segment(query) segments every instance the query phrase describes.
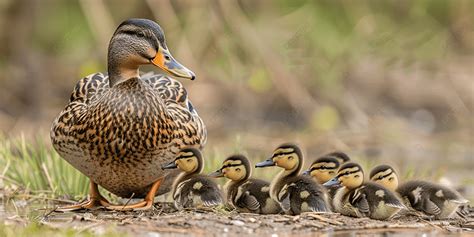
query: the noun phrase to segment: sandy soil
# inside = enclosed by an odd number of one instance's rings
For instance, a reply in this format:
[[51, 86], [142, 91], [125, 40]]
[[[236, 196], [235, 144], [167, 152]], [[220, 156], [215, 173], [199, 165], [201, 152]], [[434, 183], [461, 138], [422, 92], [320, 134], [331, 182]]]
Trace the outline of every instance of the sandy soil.
[[96, 233], [104, 232], [108, 228], [117, 228], [132, 235], [144, 234], [150, 236], [183, 236], [187, 235], [208, 236], [239, 236], [243, 234], [249, 236], [312, 236], [319, 234], [330, 234], [334, 236], [349, 234], [354, 234], [358, 236], [376, 236], [380, 235], [387, 236], [419, 236], [424, 233], [428, 236], [451, 235], [474, 236], [474, 208], [470, 208], [470, 213], [466, 219], [452, 220], [432, 220], [412, 215], [407, 215], [396, 217], [390, 221], [379, 221], [366, 218], [353, 218], [334, 213], [305, 213], [297, 216], [279, 215], [261, 215], [230, 212], [218, 209], [204, 209], [176, 211], [170, 203], [158, 203], [151, 211], [121, 212], [98, 210], [84, 212], [64, 213], [49, 211], [42, 215], [40, 223], [56, 228], [72, 227], [86, 229]]

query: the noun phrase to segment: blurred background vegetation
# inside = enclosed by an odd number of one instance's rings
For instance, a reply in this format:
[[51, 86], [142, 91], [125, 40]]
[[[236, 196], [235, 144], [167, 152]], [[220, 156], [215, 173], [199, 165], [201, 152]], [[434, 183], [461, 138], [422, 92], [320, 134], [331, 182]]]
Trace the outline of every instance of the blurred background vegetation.
[[[21, 142], [13, 150], [8, 140], [24, 136], [23, 141], [43, 141], [46, 151], [36, 150], [40, 157], [51, 157], [58, 160], [49, 143], [49, 128], [56, 115], [65, 106], [74, 85], [82, 77], [98, 71], [105, 71], [108, 42], [117, 25], [127, 18], [138, 17], [156, 20], [164, 29], [171, 52], [179, 61], [197, 74], [197, 81], [183, 81], [194, 103], [208, 128], [209, 137], [205, 155], [215, 158], [208, 169], [213, 171], [225, 156], [233, 152], [243, 152], [256, 160], [265, 158], [280, 142], [293, 141], [302, 145], [309, 160], [332, 150], [343, 150], [367, 167], [380, 162], [387, 162], [399, 168], [406, 177], [422, 176], [461, 186], [471, 199], [473, 194], [474, 142], [473, 110], [474, 104], [474, 2], [469, 0], [322, 1], [250, 1], [193, 1], [189, 0], [167, 1], [83, 0], [71, 1], [49, 0], [0, 0], [0, 131], [4, 136], [0, 149], [0, 168], [5, 172], [15, 163], [7, 162], [6, 156], [23, 158], [32, 154]], [[53, 189], [47, 177], [61, 175], [44, 173], [41, 182]], [[32, 164], [40, 170], [55, 164], [46, 163]], [[143, 71], [158, 70], [150, 67], [142, 67]], [[15, 165], [28, 171], [28, 165]]]

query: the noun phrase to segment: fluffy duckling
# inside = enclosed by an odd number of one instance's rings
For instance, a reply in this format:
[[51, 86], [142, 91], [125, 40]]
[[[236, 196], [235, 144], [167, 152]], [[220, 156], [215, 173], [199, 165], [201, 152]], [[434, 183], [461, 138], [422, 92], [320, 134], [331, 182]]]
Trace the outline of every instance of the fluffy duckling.
[[184, 208], [205, 206], [206, 207], [215, 206], [221, 204], [223, 200], [222, 195], [216, 183], [212, 181], [209, 177], [201, 175], [200, 174], [203, 168], [203, 161], [202, 156], [199, 150], [192, 148], [185, 148], [180, 151], [174, 161], [162, 166], [162, 169], [171, 169], [178, 168], [182, 171], [175, 179], [172, 186], [172, 193], [174, 200], [175, 207], [179, 210]]
[[[340, 164], [337, 158], [329, 156], [324, 156], [319, 158], [313, 162], [309, 168], [302, 175], [308, 175], [312, 177], [318, 184], [323, 184], [335, 177], [338, 170], [340, 166]], [[339, 187], [336, 185], [331, 186], [327, 187], [326, 186], [328, 195], [328, 203], [332, 210], [335, 210], [332, 206], [332, 201]]]
[[270, 195], [275, 201], [279, 203], [283, 211], [287, 214], [299, 214], [302, 212], [309, 212], [313, 211], [320, 212], [324, 212], [328, 211], [327, 198], [327, 194], [324, 188], [320, 185], [313, 181], [310, 177], [299, 175], [303, 164], [303, 157], [300, 148], [294, 144], [283, 144], [274, 150], [271, 158], [257, 164], [256, 168], [271, 166], [278, 166], [284, 169], [273, 180], [270, 185]]
[[349, 161], [350, 161], [350, 157], [345, 153], [340, 151], [334, 151], [336, 152], [332, 152], [325, 155], [322, 157], [332, 157], [337, 159], [339, 163], [339, 164], [343, 164]]
[[276, 214], [281, 212], [280, 206], [271, 198], [269, 193], [270, 187], [270, 183], [259, 179], [250, 178], [252, 170], [249, 160], [244, 155], [234, 155], [227, 158], [220, 169], [210, 174], [211, 177], [227, 177], [229, 180], [224, 187], [226, 199], [228, 204], [240, 212], [245, 212], [263, 214]]
[[314, 178], [317, 183], [323, 184], [332, 179], [336, 174], [340, 166], [340, 163], [337, 158], [332, 157], [328, 156], [324, 156], [324, 157], [319, 158], [312, 163], [308, 169], [302, 174], [305, 175], [309, 175]]
[[355, 163], [350, 162], [342, 165], [337, 174], [334, 178], [324, 184], [325, 186], [329, 186], [338, 184], [343, 185], [337, 191], [333, 199], [333, 204], [335, 211], [347, 216], [360, 217], [369, 217], [373, 219], [384, 220], [389, 219], [405, 207], [404, 206], [394, 193], [378, 184], [370, 182], [364, 183], [364, 175], [362, 167]]
[[[405, 182], [399, 186], [399, 179], [397, 174], [391, 166], [387, 165], [381, 165], [372, 169], [370, 176], [371, 180], [389, 189], [397, 192], [401, 197], [407, 206], [431, 216], [433, 216], [438, 219], [452, 218], [462, 205], [466, 205], [469, 201], [464, 198], [456, 191], [447, 187], [425, 181], [416, 180]], [[461, 212], [457, 213], [462, 216]]]

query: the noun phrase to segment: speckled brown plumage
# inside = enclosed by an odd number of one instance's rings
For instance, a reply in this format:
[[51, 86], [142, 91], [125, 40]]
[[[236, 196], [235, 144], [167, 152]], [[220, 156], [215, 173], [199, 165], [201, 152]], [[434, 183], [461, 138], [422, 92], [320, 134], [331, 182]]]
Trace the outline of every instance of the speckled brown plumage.
[[[74, 88], [69, 103], [52, 124], [51, 137], [53, 146], [62, 157], [96, 183], [113, 193], [121, 197], [141, 197], [145, 196], [153, 182], [168, 173], [159, 169], [161, 165], [171, 161], [180, 149], [187, 146], [201, 148], [206, 142], [206, 130], [204, 124], [189, 100], [185, 89], [180, 82], [163, 75], [150, 75], [139, 78], [132, 78], [111, 87], [107, 76], [100, 73], [96, 73], [80, 80]], [[169, 185], [173, 179], [168, 179], [158, 193], [169, 191]]]

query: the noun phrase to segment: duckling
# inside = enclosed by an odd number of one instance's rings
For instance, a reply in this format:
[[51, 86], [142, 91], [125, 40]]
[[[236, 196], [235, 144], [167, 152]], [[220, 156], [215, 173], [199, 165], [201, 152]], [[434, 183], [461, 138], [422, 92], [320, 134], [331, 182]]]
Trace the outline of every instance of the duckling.
[[329, 211], [327, 203], [327, 194], [324, 188], [309, 177], [300, 175], [299, 174], [303, 165], [303, 158], [301, 150], [297, 145], [289, 143], [281, 145], [275, 149], [271, 157], [271, 158], [259, 163], [254, 167], [258, 168], [272, 166], [278, 166], [284, 169], [272, 181], [270, 185], [270, 195], [275, 201], [279, 203], [283, 211], [287, 214], [299, 214], [302, 212], [309, 212], [313, 211], [318, 212], [325, 212]]
[[398, 175], [392, 167], [388, 165], [381, 165], [372, 169], [370, 175], [370, 179], [374, 182], [378, 183], [387, 188], [395, 191], [399, 194], [406, 205], [417, 211], [423, 212], [428, 215], [433, 216], [437, 219], [444, 219], [454, 217], [456, 212], [461, 216], [463, 216], [460, 207], [464, 205], [468, 204], [468, 200], [464, 198], [456, 191], [447, 187], [426, 181], [416, 180], [406, 182], [400, 185]]
[[223, 200], [222, 195], [216, 183], [212, 181], [209, 177], [201, 175], [200, 174], [203, 168], [203, 159], [201, 153], [196, 148], [185, 148], [180, 151], [174, 161], [162, 166], [162, 169], [170, 169], [179, 168], [181, 172], [174, 181], [172, 187], [172, 191], [175, 207], [179, 210], [191, 207], [199, 207], [203, 206], [208, 207], [215, 206], [221, 204]]
[[336, 174], [340, 166], [340, 163], [337, 158], [332, 157], [328, 156], [323, 156], [323, 157], [316, 159], [311, 165], [308, 170], [307, 170], [302, 174], [305, 175], [309, 175], [313, 177], [318, 184], [323, 184], [332, 179]]
[[280, 206], [271, 198], [269, 193], [270, 187], [270, 183], [266, 181], [258, 179], [250, 178], [252, 170], [249, 160], [244, 155], [234, 155], [227, 158], [223, 163], [222, 167], [208, 176], [214, 177], [227, 177], [229, 180], [224, 187], [227, 203], [238, 211], [243, 212], [263, 214], [276, 214], [281, 212]]
[[339, 164], [343, 164], [349, 161], [350, 161], [350, 157], [345, 153], [340, 151], [336, 151], [329, 153], [323, 156], [324, 157], [333, 157], [337, 159], [339, 163]]
[[333, 204], [335, 211], [347, 216], [360, 217], [369, 217], [373, 219], [384, 220], [389, 219], [399, 212], [404, 206], [394, 193], [378, 184], [370, 182], [364, 183], [364, 175], [362, 167], [355, 163], [350, 162], [341, 166], [336, 176], [332, 179], [323, 185], [328, 186], [339, 184], [343, 186], [337, 190], [333, 200]]
[[[319, 158], [312, 163], [308, 170], [304, 171], [302, 175], [308, 175], [312, 177], [318, 184], [323, 184], [332, 179], [336, 174], [340, 166], [339, 160], [334, 157], [328, 156], [324, 156]], [[332, 207], [332, 201], [339, 187], [335, 185], [327, 187], [326, 186], [328, 195], [328, 203], [331, 209], [334, 210], [334, 207]]]

